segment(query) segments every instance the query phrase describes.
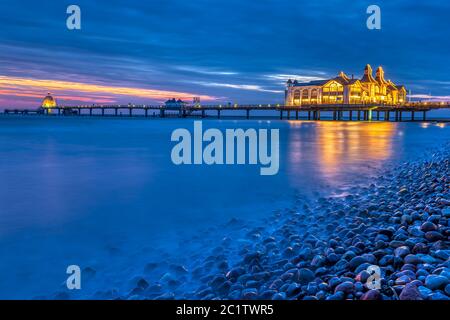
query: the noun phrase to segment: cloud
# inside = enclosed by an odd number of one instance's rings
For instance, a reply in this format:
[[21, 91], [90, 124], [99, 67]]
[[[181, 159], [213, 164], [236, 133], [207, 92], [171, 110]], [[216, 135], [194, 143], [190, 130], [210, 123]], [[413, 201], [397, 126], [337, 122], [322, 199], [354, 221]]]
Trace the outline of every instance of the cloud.
[[434, 101], [450, 101], [450, 95], [438, 95], [420, 94], [412, 94], [414, 95], [409, 95], [410, 98], [417, 99], [427, 100]]
[[4, 95], [22, 97], [43, 97], [43, 93], [49, 91], [53, 93], [57, 96], [67, 100], [84, 101], [88, 101], [87, 96], [91, 95], [91, 101], [104, 103], [115, 101], [118, 96], [136, 97], [146, 99], [153, 101], [162, 101], [168, 98], [178, 98], [191, 101], [193, 97], [198, 96], [204, 101], [216, 100], [216, 97], [191, 93], [143, 88], [127, 87], [86, 83], [55, 80], [40, 79], [0, 76], [0, 95]]
[[[442, 40], [447, 38], [450, 26], [448, 17], [449, 3], [441, 0], [413, 0], [381, 1], [382, 15], [382, 31], [370, 31], [365, 27], [367, 2], [362, 1], [294, 1], [280, 0], [252, 1], [230, 0], [202, 0], [187, 1], [181, 0], [114, 0], [112, 5], [106, 1], [77, 0], [82, 10], [82, 29], [79, 33], [65, 29], [65, 12], [67, 4], [55, 1], [1, 0], [0, 5], [0, 19], [4, 27], [0, 33], [0, 75], [21, 78], [45, 79], [128, 88], [148, 88], [163, 92], [197, 93], [204, 96], [226, 97], [240, 103], [262, 103], [283, 100], [284, 82], [290, 77], [305, 81], [327, 78], [343, 70], [350, 74], [361, 75], [365, 64], [383, 65], [389, 78], [419, 92], [426, 92], [436, 96], [446, 96], [450, 66], [447, 62], [450, 43]], [[19, 104], [24, 105], [30, 101], [9, 91], [0, 101], [0, 106]], [[102, 94], [71, 91], [70, 97], [105, 99]], [[140, 96], [106, 94], [116, 101], [148, 99]], [[433, 79], [433, 84], [422, 79]]]
[[324, 79], [324, 77], [310, 76], [303, 75], [287, 74], [274, 74], [272, 75], [268, 75], [266, 76], [268, 79], [285, 82], [290, 79], [292, 80], [296, 80], [300, 82], [307, 82], [316, 80], [320, 80]]
[[221, 83], [207, 82], [194, 82], [202, 86], [213, 87], [231, 88], [234, 89], [252, 91], [263, 92], [278, 93], [282, 93], [285, 91], [279, 90], [274, 90], [266, 89], [258, 85], [240, 84]]
[[235, 75], [239, 74], [238, 72], [230, 71], [224, 71], [214, 70], [206, 68], [203, 68], [191, 66], [179, 66], [174, 68], [178, 70], [184, 71], [201, 74], [206, 75], [216, 75], [220, 76]]

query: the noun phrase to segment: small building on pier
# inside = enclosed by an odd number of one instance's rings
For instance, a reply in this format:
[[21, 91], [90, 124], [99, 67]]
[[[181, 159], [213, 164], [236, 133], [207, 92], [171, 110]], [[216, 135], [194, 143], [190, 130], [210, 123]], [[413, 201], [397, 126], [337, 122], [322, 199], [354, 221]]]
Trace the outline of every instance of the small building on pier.
[[[46, 97], [43, 100], [41, 104], [41, 108], [45, 109], [57, 107], [57, 103], [55, 98], [49, 93], [48, 93]], [[48, 112], [51, 112], [51, 109], [49, 109]]]
[[349, 77], [342, 70], [335, 78], [312, 81], [305, 83], [301, 83], [296, 80], [288, 79], [285, 92], [285, 106], [295, 106], [321, 104], [368, 104], [373, 103], [391, 105], [401, 105], [406, 103], [406, 88], [402, 85], [396, 85], [390, 80], [385, 79], [384, 71], [381, 66], [377, 68], [375, 78], [373, 76], [373, 72], [370, 65], [366, 65], [362, 79], [357, 79], [353, 76]]
[[170, 99], [165, 102], [165, 107], [172, 108], [180, 108], [180, 109], [186, 106], [188, 104], [180, 99], [176, 100], [178, 99], [172, 98], [174, 99]]

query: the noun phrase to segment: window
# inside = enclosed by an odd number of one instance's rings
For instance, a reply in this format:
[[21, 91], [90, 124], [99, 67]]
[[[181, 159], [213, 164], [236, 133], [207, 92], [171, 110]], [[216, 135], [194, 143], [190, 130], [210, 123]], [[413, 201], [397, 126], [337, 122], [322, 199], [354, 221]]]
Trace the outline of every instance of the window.
[[293, 104], [296, 105], [300, 105], [300, 90], [295, 90], [293, 96]]
[[304, 89], [302, 92], [302, 100], [308, 99], [309, 97], [309, 93], [307, 89]]
[[330, 92], [333, 92], [334, 93], [338, 91], [337, 86], [337, 84], [336, 83], [332, 83], [330, 86]]

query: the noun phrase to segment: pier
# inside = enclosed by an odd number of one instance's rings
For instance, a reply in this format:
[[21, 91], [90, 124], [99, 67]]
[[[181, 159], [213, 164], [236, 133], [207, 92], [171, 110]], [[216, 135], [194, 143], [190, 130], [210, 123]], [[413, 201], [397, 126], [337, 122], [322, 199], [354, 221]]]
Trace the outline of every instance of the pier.
[[[130, 117], [158, 117], [162, 118], [173, 117], [186, 118], [190, 117], [205, 118], [222, 118], [224, 112], [231, 114], [239, 113], [238, 118], [250, 119], [257, 116], [264, 117], [264, 113], [268, 114], [273, 118], [277, 118], [281, 120], [310, 120], [317, 121], [326, 119], [323, 114], [327, 113], [326, 120], [347, 121], [428, 121], [427, 114], [430, 110], [450, 109], [450, 103], [439, 103], [423, 102], [421, 103], [410, 103], [399, 106], [369, 104], [345, 104], [286, 106], [277, 104], [233, 105], [213, 105], [170, 107], [162, 105], [105, 105], [61, 106], [33, 109], [5, 109], [4, 114], [28, 115], [71, 116]], [[231, 118], [233, 115], [226, 116]]]

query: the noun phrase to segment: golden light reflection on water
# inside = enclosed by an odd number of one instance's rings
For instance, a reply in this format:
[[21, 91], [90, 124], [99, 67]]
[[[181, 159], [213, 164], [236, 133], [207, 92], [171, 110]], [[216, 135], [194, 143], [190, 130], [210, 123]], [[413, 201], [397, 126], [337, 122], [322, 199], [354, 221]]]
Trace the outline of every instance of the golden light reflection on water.
[[423, 122], [425, 123], [421, 123], [420, 126], [421, 128], [425, 129], [433, 126], [438, 127], [442, 129], [447, 127], [448, 125], [448, 123], [442, 122], [433, 123], [431, 122]]
[[[317, 174], [328, 183], [337, 183], [340, 175], [351, 168], [353, 172], [357, 166], [363, 170], [369, 170], [374, 163], [378, 163], [391, 157], [392, 153], [394, 135], [399, 133], [396, 129], [397, 124], [386, 122], [376, 122], [372, 123], [362, 122], [348, 122], [326, 121], [317, 122], [292, 121], [288, 122], [292, 128], [289, 140], [289, 170], [298, 170], [305, 169], [310, 170], [310, 174]], [[300, 126], [303, 130], [294, 130]]]

